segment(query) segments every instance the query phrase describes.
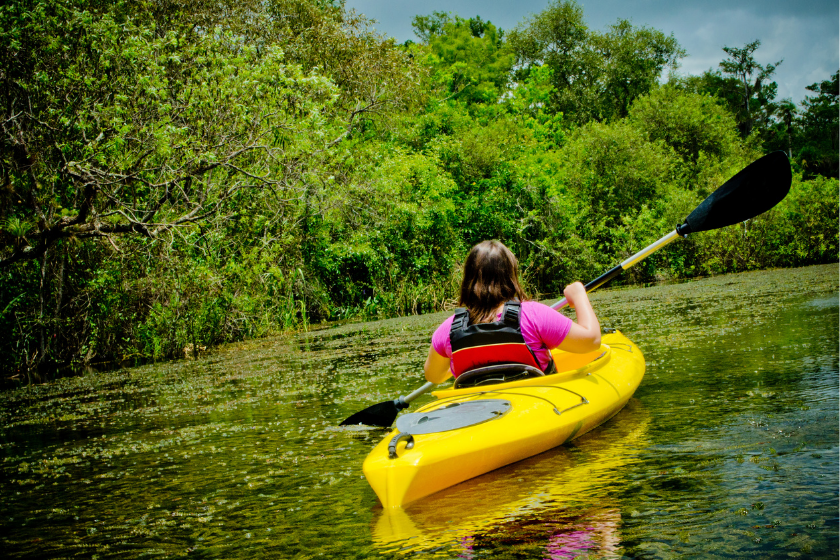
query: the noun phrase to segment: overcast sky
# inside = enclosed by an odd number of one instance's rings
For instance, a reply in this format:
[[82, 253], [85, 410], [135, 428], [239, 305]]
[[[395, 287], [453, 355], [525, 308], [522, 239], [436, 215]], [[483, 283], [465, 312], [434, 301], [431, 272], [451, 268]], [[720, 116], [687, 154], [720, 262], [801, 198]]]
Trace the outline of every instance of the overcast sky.
[[[753, 55], [762, 66], [783, 59], [775, 75], [779, 88], [777, 99], [788, 97], [798, 104], [808, 94], [806, 86], [829, 78], [838, 68], [840, 46], [838, 36], [839, 0], [701, 0], [693, 2], [680, 2], [672, 0], [577, 0], [584, 10], [584, 17], [590, 29], [603, 30], [620, 18], [630, 19], [634, 25], [652, 27], [673, 35], [688, 53], [681, 63], [680, 74], [698, 74], [717, 65], [726, 55], [722, 50], [723, 46], [741, 47], [757, 38], [762, 45]], [[465, 18], [480, 16], [505, 30], [515, 27], [527, 16], [542, 11], [548, 4], [547, 0], [346, 0], [346, 7], [378, 21], [376, 29], [402, 42], [408, 39], [417, 40], [411, 27], [411, 20], [416, 15], [427, 15], [435, 11], [447, 11]]]

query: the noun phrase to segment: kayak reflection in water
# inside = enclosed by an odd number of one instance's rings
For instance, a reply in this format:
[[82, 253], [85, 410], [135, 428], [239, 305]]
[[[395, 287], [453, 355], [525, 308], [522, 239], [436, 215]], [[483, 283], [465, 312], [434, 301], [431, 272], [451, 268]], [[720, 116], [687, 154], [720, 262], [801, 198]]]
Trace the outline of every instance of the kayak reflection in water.
[[451, 375], [458, 376], [473, 369], [503, 363], [524, 364], [552, 374], [554, 366], [550, 350], [556, 348], [575, 353], [591, 352], [599, 348], [601, 341], [600, 325], [583, 286], [579, 281], [565, 287], [564, 295], [577, 314], [577, 323], [548, 306], [528, 299], [520, 285], [517, 259], [502, 242], [486, 239], [472, 248], [466, 259], [459, 301], [460, 309], [435, 330], [424, 367], [426, 379], [434, 383], [442, 383]]
[[521, 551], [532, 548], [541, 551], [540, 557], [546, 560], [571, 560], [577, 558], [620, 558], [620, 539], [618, 528], [621, 523], [621, 514], [616, 508], [587, 512], [583, 515], [566, 518], [561, 511], [557, 512], [558, 518], [545, 519], [545, 514], [536, 519], [513, 521], [494, 528], [492, 531], [464, 537], [461, 541], [458, 558], [470, 560], [514, 547]]

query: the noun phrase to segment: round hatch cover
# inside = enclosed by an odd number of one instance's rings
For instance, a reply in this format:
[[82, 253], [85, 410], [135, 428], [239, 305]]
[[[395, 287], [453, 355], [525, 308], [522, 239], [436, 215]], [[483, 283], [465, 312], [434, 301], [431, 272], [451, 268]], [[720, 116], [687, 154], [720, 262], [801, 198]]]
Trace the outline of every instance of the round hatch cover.
[[404, 414], [397, 419], [396, 426], [399, 432], [415, 435], [449, 431], [482, 423], [501, 417], [511, 409], [511, 401], [500, 399], [483, 399], [450, 404], [442, 408], [426, 412]]

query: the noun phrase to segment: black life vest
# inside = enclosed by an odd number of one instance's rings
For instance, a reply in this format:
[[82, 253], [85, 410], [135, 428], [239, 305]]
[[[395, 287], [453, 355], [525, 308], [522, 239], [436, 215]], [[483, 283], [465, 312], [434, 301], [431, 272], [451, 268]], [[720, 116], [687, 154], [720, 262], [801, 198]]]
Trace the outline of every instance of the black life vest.
[[450, 339], [452, 350], [452, 365], [453, 373], [456, 378], [463, 373], [483, 366], [508, 363], [523, 364], [542, 369], [534, 353], [526, 344], [520, 328], [520, 319], [521, 303], [517, 301], [510, 301], [505, 304], [500, 322], [469, 324], [469, 314], [466, 308], [457, 308], [450, 331]]

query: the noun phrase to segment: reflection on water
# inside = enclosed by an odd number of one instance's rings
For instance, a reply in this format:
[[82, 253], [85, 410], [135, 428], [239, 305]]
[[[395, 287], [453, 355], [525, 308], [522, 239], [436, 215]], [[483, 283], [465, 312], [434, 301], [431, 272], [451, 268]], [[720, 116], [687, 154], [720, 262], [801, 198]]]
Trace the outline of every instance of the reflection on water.
[[619, 527], [621, 522], [620, 513], [617, 509], [595, 509], [571, 513], [560, 511], [548, 511], [537, 517], [524, 517], [500, 523], [492, 533], [474, 535], [464, 539], [461, 558], [496, 557], [515, 545], [518, 552], [528, 551], [529, 556], [551, 560], [568, 560], [576, 558], [587, 558], [591, 555], [598, 558], [620, 558], [620, 548]]
[[560, 448], [490, 473], [395, 511], [383, 511], [361, 474], [361, 462], [384, 432], [336, 426], [354, 411], [417, 388], [431, 331], [445, 314], [349, 325], [226, 347], [201, 360], [159, 364], [0, 392], [0, 548], [11, 558], [107, 557], [346, 558], [430, 557], [455, 558], [533, 558], [834, 557], [838, 555], [838, 278], [836, 265], [716, 277], [686, 284], [597, 292], [592, 299], [605, 325], [619, 328], [640, 346], [648, 362], [646, 376], [629, 407], [599, 429]]

